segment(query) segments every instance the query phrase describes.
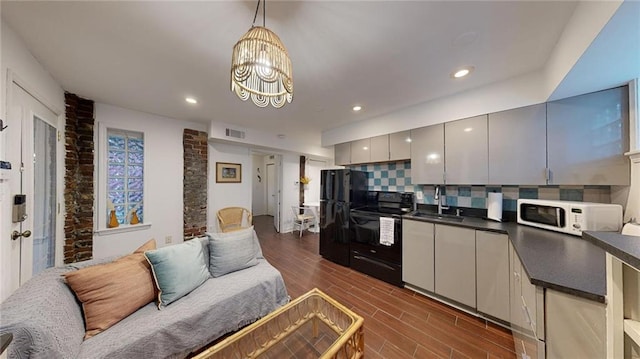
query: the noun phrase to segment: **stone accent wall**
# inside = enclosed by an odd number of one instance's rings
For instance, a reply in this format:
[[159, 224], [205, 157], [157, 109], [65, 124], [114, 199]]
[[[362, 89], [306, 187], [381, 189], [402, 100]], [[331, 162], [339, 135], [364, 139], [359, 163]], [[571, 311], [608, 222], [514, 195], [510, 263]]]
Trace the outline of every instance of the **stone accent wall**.
[[207, 228], [207, 205], [208, 199], [207, 195], [208, 177], [208, 137], [207, 133], [189, 129], [185, 129], [183, 133], [184, 162], [183, 197], [184, 208], [183, 217], [183, 228], [184, 240], [187, 240], [204, 235]]
[[94, 101], [84, 99], [70, 93], [65, 93], [66, 114], [65, 135], [65, 186], [64, 195], [66, 211], [64, 229], [65, 233], [64, 254], [64, 263], [72, 263], [92, 258], [93, 235], [94, 181]]

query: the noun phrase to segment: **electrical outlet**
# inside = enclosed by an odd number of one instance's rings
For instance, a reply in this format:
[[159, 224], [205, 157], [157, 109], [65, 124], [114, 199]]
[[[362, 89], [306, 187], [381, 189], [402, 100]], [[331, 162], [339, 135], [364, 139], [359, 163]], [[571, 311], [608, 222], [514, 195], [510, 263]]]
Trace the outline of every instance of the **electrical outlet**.
[[172, 236], [166, 236], [165, 239], [165, 244], [169, 244], [172, 243]]

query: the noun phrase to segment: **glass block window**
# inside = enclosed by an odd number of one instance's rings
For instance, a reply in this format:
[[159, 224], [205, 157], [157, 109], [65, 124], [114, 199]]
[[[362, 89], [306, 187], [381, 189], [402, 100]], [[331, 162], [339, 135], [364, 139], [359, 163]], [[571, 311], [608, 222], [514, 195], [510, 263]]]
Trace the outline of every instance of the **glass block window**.
[[143, 200], [144, 178], [144, 138], [142, 133], [108, 129], [107, 134], [107, 203], [106, 213], [108, 224], [113, 209], [119, 224], [130, 224], [134, 211], [137, 215], [139, 223], [143, 223], [144, 213]]

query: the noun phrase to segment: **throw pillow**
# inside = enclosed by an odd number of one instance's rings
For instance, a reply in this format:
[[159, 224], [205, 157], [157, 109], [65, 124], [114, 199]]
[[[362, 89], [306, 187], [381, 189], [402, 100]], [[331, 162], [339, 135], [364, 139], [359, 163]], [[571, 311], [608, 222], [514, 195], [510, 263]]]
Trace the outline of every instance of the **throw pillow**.
[[256, 250], [256, 258], [264, 258], [263, 255], [257, 234], [255, 231], [253, 226], [244, 229], [231, 232], [227, 232], [225, 233], [221, 232], [213, 233], [206, 233], [210, 239], [223, 239], [243, 237], [247, 236], [248, 232], [252, 234], [254, 242], [254, 246]]
[[161, 248], [145, 252], [145, 256], [151, 265], [156, 284], [159, 290], [158, 297], [158, 308], [160, 309], [186, 295], [198, 287], [211, 276], [206, 265], [204, 255], [203, 242], [199, 240], [191, 240], [182, 243]]
[[214, 277], [219, 277], [225, 274], [247, 268], [258, 264], [257, 255], [253, 233], [253, 231], [249, 232], [245, 231], [244, 235], [229, 236], [222, 238], [214, 238], [210, 239], [209, 243], [210, 261], [209, 270]]
[[144, 256], [144, 251], [157, 248], [153, 238], [134, 251], [134, 253], [108, 263], [91, 266], [63, 274], [66, 282], [76, 295], [82, 305], [85, 322], [85, 340], [105, 330], [145, 305], [153, 301], [155, 297], [155, 288], [149, 265]]

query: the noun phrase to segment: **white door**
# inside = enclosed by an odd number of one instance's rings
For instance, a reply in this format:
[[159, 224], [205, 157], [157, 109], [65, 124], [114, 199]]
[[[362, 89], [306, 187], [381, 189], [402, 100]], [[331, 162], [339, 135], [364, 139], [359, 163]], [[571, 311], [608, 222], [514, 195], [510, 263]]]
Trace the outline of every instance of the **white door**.
[[11, 253], [12, 291], [36, 274], [56, 264], [56, 250], [57, 244], [56, 227], [59, 209], [57, 187], [58, 171], [58, 144], [57, 115], [15, 83], [12, 83], [11, 104], [8, 125], [8, 157], [14, 169], [10, 185], [11, 201], [14, 201], [16, 195], [26, 195], [26, 215], [21, 222], [14, 222], [13, 217], [10, 229], [12, 234]]
[[267, 170], [267, 214], [273, 217], [275, 212], [276, 192], [275, 169], [275, 164], [267, 164], [266, 168]]

